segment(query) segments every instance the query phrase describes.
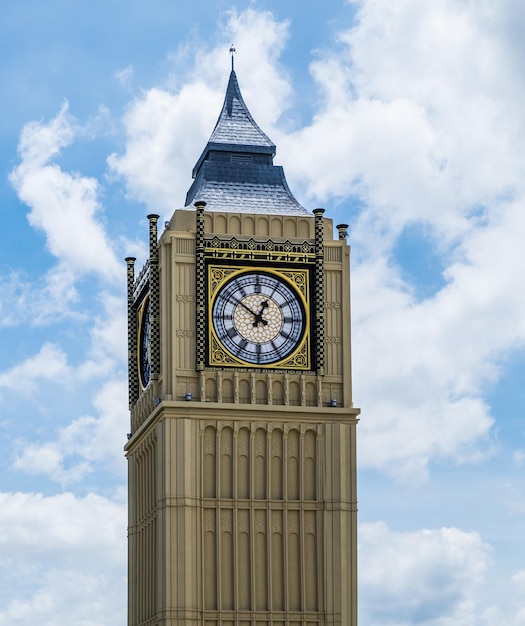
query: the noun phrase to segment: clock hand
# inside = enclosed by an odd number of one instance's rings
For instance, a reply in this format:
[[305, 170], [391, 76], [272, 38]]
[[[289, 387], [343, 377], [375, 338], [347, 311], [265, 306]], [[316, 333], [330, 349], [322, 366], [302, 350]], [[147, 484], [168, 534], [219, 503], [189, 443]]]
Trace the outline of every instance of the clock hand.
[[254, 327], [258, 326], [259, 323], [262, 323], [263, 326], [267, 326], [268, 322], [262, 318], [262, 313], [263, 315], [265, 309], [269, 307], [268, 302], [267, 300], [260, 303], [260, 308], [259, 312], [255, 315], [255, 320], [253, 324]]
[[238, 301], [238, 305], [239, 304], [244, 308], [251, 314], [255, 317], [258, 315], [254, 312], [247, 306], [241, 301]]

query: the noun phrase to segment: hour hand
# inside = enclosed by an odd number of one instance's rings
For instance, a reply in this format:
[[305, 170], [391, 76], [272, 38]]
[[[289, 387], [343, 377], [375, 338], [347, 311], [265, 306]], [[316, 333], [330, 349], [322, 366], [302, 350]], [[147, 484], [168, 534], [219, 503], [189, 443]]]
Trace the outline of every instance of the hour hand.
[[259, 312], [255, 315], [255, 319], [253, 325], [255, 328], [260, 322], [263, 326], [267, 326], [268, 322], [262, 318], [262, 313], [263, 315], [265, 309], [269, 307], [268, 302], [267, 300], [260, 303], [260, 308]]

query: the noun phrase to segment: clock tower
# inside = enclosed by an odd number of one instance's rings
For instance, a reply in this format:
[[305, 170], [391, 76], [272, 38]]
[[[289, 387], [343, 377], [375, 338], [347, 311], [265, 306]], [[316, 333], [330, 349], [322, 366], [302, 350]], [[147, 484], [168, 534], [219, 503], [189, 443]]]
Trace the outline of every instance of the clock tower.
[[357, 577], [356, 427], [359, 410], [352, 406], [349, 262], [346, 225], [339, 225], [337, 237], [323, 209], [305, 210], [291, 194], [282, 167], [274, 165], [275, 146], [249, 114], [232, 68], [223, 108], [209, 141], [196, 164], [184, 208], [177, 209], [159, 236], [157, 215], [149, 215], [149, 259], [138, 273], [128, 257], [128, 313], [130, 433], [126, 451], [129, 467], [129, 626], [244, 626], [357, 625]]

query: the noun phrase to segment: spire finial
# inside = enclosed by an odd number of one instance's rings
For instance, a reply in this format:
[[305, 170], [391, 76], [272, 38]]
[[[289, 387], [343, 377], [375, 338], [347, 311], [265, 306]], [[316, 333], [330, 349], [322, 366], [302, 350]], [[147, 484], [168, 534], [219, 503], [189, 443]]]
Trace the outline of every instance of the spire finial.
[[236, 52], [236, 50], [233, 44], [233, 42], [229, 50], [231, 57], [232, 71], [234, 71], [234, 56]]

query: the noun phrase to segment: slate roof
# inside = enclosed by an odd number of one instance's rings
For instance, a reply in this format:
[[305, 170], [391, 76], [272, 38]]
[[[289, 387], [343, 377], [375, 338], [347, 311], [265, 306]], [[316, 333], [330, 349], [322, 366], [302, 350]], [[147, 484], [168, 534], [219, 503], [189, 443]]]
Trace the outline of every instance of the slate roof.
[[299, 204], [288, 187], [282, 167], [273, 165], [276, 148], [274, 144], [255, 122], [247, 108], [242, 97], [235, 73], [232, 69], [223, 106], [216, 125], [208, 142], [193, 170], [194, 182], [187, 193], [186, 207], [199, 200], [203, 200], [207, 203], [206, 210], [226, 212], [240, 212], [302, 215], [310, 213]]

